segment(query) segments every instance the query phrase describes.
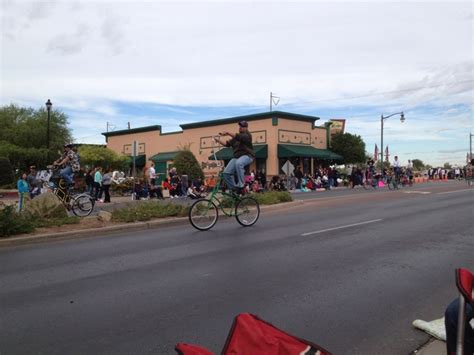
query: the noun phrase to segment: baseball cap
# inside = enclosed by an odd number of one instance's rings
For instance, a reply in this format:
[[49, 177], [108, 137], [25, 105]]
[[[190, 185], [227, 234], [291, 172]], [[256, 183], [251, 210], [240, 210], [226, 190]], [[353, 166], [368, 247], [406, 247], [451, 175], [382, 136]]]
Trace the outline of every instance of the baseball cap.
[[241, 121], [237, 124], [241, 127], [248, 127], [248, 125], [247, 121]]

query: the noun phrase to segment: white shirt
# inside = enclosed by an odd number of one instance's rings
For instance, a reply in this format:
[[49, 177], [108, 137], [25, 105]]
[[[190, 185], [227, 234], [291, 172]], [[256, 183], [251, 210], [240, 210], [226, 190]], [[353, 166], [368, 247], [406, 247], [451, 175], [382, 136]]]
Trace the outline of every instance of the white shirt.
[[407, 164], [407, 168], [410, 169], [414, 168], [413, 167], [413, 163], [411, 162]]
[[150, 167], [149, 170], [149, 178], [151, 179], [155, 179], [156, 177], [156, 173], [154, 167]]
[[399, 168], [400, 167], [400, 163], [399, 160], [394, 160], [393, 165], [393, 167], [395, 167]]

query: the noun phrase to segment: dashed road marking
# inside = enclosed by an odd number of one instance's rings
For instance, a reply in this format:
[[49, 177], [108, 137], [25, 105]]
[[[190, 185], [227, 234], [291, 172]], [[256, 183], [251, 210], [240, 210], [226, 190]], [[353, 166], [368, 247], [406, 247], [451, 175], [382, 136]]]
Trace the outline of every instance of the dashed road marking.
[[326, 229], [317, 231], [309, 232], [301, 234], [301, 236], [305, 236], [322, 233], [335, 230], [353, 227], [353, 226], [357, 226], [367, 224], [374, 223], [384, 220], [382, 219], [375, 219], [377, 220], [372, 220], [348, 225], [340, 226]]
[[467, 191], [474, 191], [474, 189], [470, 188], [469, 189], [465, 189], [453, 191], [444, 192], [436, 193], [439, 194], [447, 194], [460, 192]]

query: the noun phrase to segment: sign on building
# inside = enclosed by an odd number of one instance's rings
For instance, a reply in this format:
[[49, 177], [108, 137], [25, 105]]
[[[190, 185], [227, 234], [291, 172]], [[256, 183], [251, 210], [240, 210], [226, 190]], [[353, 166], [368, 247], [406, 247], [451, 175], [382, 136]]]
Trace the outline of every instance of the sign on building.
[[345, 124], [346, 120], [344, 119], [333, 119], [328, 121], [333, 123], [332, 124], [330, 127], [330, 130], [331, 138], [335, 135], [340, 133], [344, 133], [345, 129]]

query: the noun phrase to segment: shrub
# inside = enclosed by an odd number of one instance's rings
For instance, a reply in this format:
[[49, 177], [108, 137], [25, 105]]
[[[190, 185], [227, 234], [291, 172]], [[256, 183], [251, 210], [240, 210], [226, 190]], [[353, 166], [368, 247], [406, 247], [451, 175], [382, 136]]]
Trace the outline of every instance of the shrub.
[[288, 192], [270, 191], [272, 192], [266, 192], [262, 193], [252, 194], [252, 197], [256, 199], [261, 205], [268, 205], [280, 203], [285, 202], [291, 202], [293, 199], [290, 193]]
[[10, 235], [25, 233], [29, 233], [34, 231], [35, 227], [34, 218], [33, 219], [29, 213], [19, 213], [15, 211], [15, 206], [10, 205], [0, 209], [0, 237], [6, 237]]
[[133, 205], [129, 204], [123, 208], [117, 209], [112, 212], [112, 220], [115, 221], [125, 222], [146, 221], [155, 218], [161, 218], [175, 216], [181, 217], [187, 215], [188, 211], [188, 207], [171, 203], [165, 204], [155, 201], [150, 201], [148, 202], [144, 202]]
[[204, 175], [202, 169], [193, 153], [189, 149], [184, 149], [179, 152], [175, 157], [173, 162], [173, 166], [176, 167], [178, 174], [183, 175], [188, 175], [188, 179], [192, 181], [198, 178], [204, 180]]

